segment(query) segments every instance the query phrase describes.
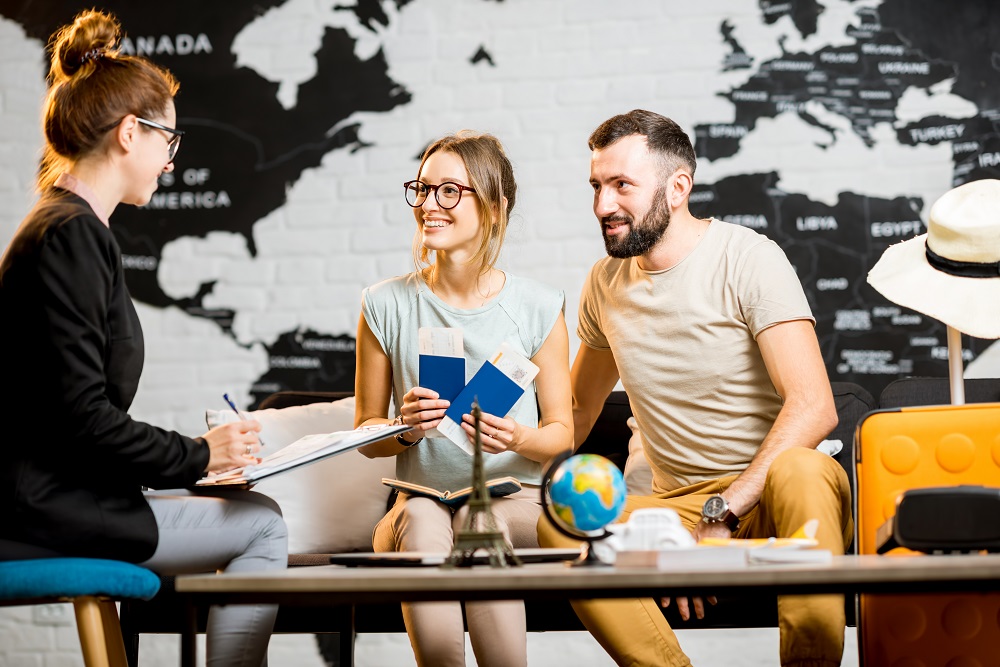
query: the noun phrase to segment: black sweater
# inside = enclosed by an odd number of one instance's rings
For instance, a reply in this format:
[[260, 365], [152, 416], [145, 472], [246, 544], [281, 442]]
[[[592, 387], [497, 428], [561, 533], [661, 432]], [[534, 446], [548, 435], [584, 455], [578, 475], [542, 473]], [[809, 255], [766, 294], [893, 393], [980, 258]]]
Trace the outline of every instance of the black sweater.
[[125, 284], [120, 250], [115, 238], [84, 200], [59, 188], [49, 191], [21, 224], [0, 262], [0, 408], [4, 417], [0, 459], [0, 538], [39, 546], [66, 555], [101, 557], [140, 562], [152, 556], [158, 540], [154, 517], [140, 489], [185, 487], [199, 478], [208, 464], [209, 450], [202, 442], [135, 421], [127, 413], [137, 388], [143, 364], [144, 346], [140, 323]]

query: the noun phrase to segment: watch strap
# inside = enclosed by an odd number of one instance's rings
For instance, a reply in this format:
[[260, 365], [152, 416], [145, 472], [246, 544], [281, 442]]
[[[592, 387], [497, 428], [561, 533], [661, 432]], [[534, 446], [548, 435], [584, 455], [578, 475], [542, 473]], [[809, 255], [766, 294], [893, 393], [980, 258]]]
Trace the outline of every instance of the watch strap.
[[405, 439], [403, 433], [400, 433], [393, 436], [396, 441], [401, 445], [405, 447], [411, 447], [417, 445], [424, 439], [421, 437], [412, 442]]
[[732, 534], [738, 530], [740, 523], [740, 517], [727, 508], [726, 514], [722, 517], [721, 522], [726, 524]]

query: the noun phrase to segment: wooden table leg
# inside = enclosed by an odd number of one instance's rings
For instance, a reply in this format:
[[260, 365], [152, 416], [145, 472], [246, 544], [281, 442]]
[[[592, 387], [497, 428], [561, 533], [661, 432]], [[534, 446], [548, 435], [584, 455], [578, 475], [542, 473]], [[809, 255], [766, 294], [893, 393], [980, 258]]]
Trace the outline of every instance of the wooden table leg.
[[342, 628], [340, 635], [339, 648], [339, 663], [340, 667], [353, 667], [354, 663], [354, 646], [356, 633], [355, 632], [355, 606], [350, 604], [349, 611], [349, 618], [346, 627]]
[[197, 608], [193, 601], [187, 600], [184, 605], [184, 615], [181, 642], [181, 667], [195, 667], [197, 660]]

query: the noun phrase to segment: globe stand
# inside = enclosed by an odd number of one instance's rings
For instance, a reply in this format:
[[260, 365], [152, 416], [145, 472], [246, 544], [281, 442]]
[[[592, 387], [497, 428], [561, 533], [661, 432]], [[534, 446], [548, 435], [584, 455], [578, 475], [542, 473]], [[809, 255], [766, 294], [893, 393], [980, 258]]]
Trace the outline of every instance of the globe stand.
[[584, 543], [581, 549], [581, 556], [573, 561], [568, 561], [567, 565], [571, 567], [608, 567], [612, 565], [600, 559], [594, 552], [592, 548], [592, 541], [606, 538], [611, 534], [605, 530], [605, 534], [594, 538], [588, 538]]
[[610, 563], [605, 562], [596, 555], [592, 547], [594, 542], [605, 539], [612, 534], [604, 528], [600, 534], [594, 535], [569, 530], [553, 515], [553, 511], [549, 503], [547, 491], [553, 475], [560, 465], [572, 456], [572, 452], [565, 452], [554, 457], [551, 463], [544, 473], [542, 483], [541, 501], [544, 515], [549, 522], [558, 532], [567, 537], [584, 543], [581, 549], [581, 556], [573, 561], [568, 561], [566, 565], [572, 567], [611, 567]]
[[481, 548], [487, 552], [490, 566], [503, 568], [522, 565], [520, 559], [515, 555], [498, 528], [491, 507], [491, 497], [486, 489], [483, 462], [480, 421], [481, 413], [477, 400], [473, 402], [472, 412], [475, 422], [475, 444], [474, 449], [472, 493], [468, 502], [468, 514], [461, 530], [456, 533], [454, 546], [443, 567], [467, 567], [473, 565], [473, 556]]

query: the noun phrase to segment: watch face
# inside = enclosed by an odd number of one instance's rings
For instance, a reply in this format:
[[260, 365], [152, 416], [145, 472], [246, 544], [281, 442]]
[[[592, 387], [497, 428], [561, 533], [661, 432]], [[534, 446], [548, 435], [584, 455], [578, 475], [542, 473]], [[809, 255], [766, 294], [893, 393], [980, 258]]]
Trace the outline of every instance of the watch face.
[[724, 498], [720, 496], [713, 496], [707, 500], [703, 507], [703, 513], [705, 517], [716, 519], [721, 518], [725, 513], [727, 509], [727, 504]]

